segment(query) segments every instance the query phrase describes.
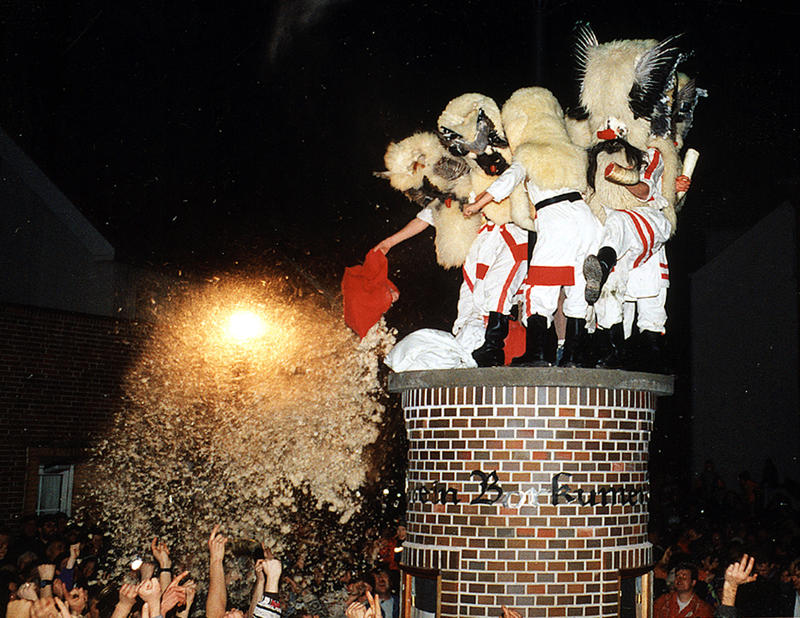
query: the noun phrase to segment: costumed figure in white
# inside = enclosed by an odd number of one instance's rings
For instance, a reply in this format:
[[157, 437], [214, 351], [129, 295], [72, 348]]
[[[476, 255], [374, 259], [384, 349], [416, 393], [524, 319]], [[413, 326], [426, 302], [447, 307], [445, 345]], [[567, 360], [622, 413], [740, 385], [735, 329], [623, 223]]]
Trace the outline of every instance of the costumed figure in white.
[[503, 106], [502, 119], [513, 155], [513, 164], [475, 202], [464, 207], [465, 214], [471, 215], [493, 202], [505, 199], [516, 186], [524, 185], [528, 199], [520, 211], [514, 202], [513, 218], [521, 225], [536, 232], [527, 275], [521, 289], [524, 302], [523, 320], [526, 324], [526, 353], [512, 364], [524, 366], [551, 366], [556, 359], [556, 338], [552, 324], [562, 288], [565, 294], [563, 310], [567, 320], [566, 337], [560, 366], [583, 366], [588, 341], [586, 322], [588, 305], [585, 299], [582, 265], [587, 255], [597, 249], [602, 227], [582, 198], [586, 188], [586, 151], [572, 142], [567, 133], [562, 109], [555, 97], [545, 88], [531, 87], [517, 90]]
[[[404, 193], [408, 199], [422, 208], [415, 217], [398, 231], [380, 242], [373, 250], [386, 254], [394, 246], [420, 233], [432, 225], [436, 229], [435, 244], [437, 262], [445, 268], [461, 267], [478, 233], [481, 222], [464, 218], [461, 205], [466, 202], [471, 189], [470, 167], [462, 157], [450, 155], [444, 148], [437, 134], [426, 132], [415, 134], [388, 146], [384, 159], [387, 170], [374, 175], [389, 180], [392, 187]], [[384, 360], [394, 371], [471, 367], [477, 366], [469, 350], [463, 348], [450, 333], [428, 328], [415, 331], [399, 342]]]
[[451, 156], [444, 148], [436, 134], [428, 132], [421, 132], [389, 145], [384, 158], [387, 171], [377, 172], [376, 176], [388, 179], [392, 187], [402, 192], [413, 202], [422, 207], [416, 217], [400, 230], [380, 242], [374, 249], [386, 254], [393, 247], [425, 230], [429, 225], [433, 225], [436, 231], [435, 246], [437, 262], [445, 268], [461, 267], [480, 227], [480, 222], [465, 219], [460, 206], [466, 202], [472, 186], [469, 166], [463, 158]]
[[[460, 293], [457, 316], [453, 329], [455, 341], [447, 341], [443, 333], [426, 329], [414, 333], [401, 343], [392, 358], [399, 365], [422, 369], [428, 358], [432, 364], [423, 368], [443, 368], [447, 366], [504, 365], [503, 343], [508, 329], [507, 316], [512, 304], [512, 297], [525, 275], [526, 233], [510, 224], [510, 206], [507, 202], [495, 206], [484, 221], [477, 217], [464, 218], [461, 206], [491, 182], [491, 174], [498, 175], [509, 166], [510, 152], [502, 131], [499, 108], [493, 100], [480, 94], [470, 93], [452, 100], [440, 118], [444, 123], [440, 134], [420, 133], [390, 145], [385, 156], [386, 171], [376, 175], [389, 179], [392, 186], [423, 207], [416, 217], [400, 230], [379, 243], [374, 249], [387, 253], [391, 248], [426, 229], [430, 225], [435, 225], [437, 262], [446, 268], [462, 266], [464, 277]], [[458, 365], [447, 364], [456, 357], [460, 358]], [[500, 313], [501, 319], [494, 319], [493, 313]]]
[[[511, 222], [511, 200], [504, 198], [483, 211], [484, 218], [470, 217], [483, 223], [463, 265], [463, 281], [459, 292], [458, 313], [453, 326], [453, 334], [464, 347], [473, 350], [472, 355], [479, 367], [505, 365], [504, 342], [509, 330], [508, 322], [515, 295], [525, 277], [527, 268], [527, 231]], [[486, 189], [494, 180], [508, 169], [511, 153], [504, 131], [499, 108], [491, 98], [476, 93], [467, 93], [450, 101], [438, 119], [440, 137], [450, 153], [463, 156], [470, 166], [472, 183], [470, 198]], [[514, 197], [525, 199], [519, 191]]]
[[632, 328], [633, 314], [637, 313], [637, 325], [646, 350], [647, 369], [664, 370], [662, 342], [667, 317], [665, 304], [669, 275], [664, 245], [676, 231], [677, 191], [686, 192], [690, 183], [689, 176], [680, 175], [679, 149], [688, 130], [697, 98], [706, 94], [689, 81], [680, 86], [677, 66], [686, 57], [673, 45], [674, 37], [659, 42], [652, 40], [626, 40], [600, 44], [588, 25], [579, 31], [577, 54], [581, 70], [581, 103], [584, 122], [571, 124], [573, 140], [581, 129], [589, 151], [588, 183], [591, 190], [587, 201], [604, 225], [599, 251], [585, 259], [584, 268], [586, 302], [595, 306], [601, 354], [596, 366], [606, 368], [621, 368], [625, 363], [624, 343]]

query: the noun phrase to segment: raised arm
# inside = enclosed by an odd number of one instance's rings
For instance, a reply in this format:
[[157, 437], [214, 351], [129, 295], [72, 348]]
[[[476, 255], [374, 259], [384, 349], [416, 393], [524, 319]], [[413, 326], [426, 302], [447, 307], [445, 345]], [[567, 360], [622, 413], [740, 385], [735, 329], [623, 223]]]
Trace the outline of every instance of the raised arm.
[[39, 585], [40, 591], [39, 598], [49, 598], [53, 596], [53, 582], [55, 575], [55, 564], [42, 564], [37, 567], [40, 580]]
[[157, 578], [151, 578], [151, 579], [141, 582], [138, 588], [139, 597], [142, 598], [149, 610], [151, 616], [156, 617], [161, 615], [161, 588]]
[[255, 562], [254, 570], [255, 576], [255, 583], [254, 585], [249, 608], [246, 617], [251, 618], [254, 614], [256, 606], [263, 596], [265, 584], [265, 574], [262, 567], [263, 567], [264, 559], [260, 559]]
[[190, 572], [184, 571], [172, 580], [162, 594], [161, 599], [161, 611], [162, 615], [166, 615], [172, 608], [184, 604], [186, 600], [186, 590], [180, 583]]
[[429, 225], [427, 222], [417, 217], [416, 217], [407, 224], [396, 233], [386, 238], [372, 249], [380, 251], [386, 255], [390, 249], [404, 241], [424, 231]]
[[193, 580], [189, 580], [183, 587], [185, 594], [185, 603], [183, 609], [176, 613], [176, 618], [188, 618], [196, 593], [197, 585]]
[[257, 606], [262, 609], [261, 616], [266, 611], [278, 616], [282, 615], [278, 596], [278, 592], [282, 569], [280, 561], [274, 558], [271, 552], [268, 548], [265, 552], [265, 559], [256, 562], [256, 585], [253, 592], [248, 616], [252, 616], [255, 612]]
[[735, 562], [728, 566], [725, 573], [721, 604], [724, 606], [734, 606], [737, 590], [740, 585], [752, 582], [756, 580], [758, 574], [752, 574], [754, 563], [754, 558], [744, 554], [739, 562]]
[[119, 599], [110, 618], [126, 618], [130, 613], [135, 604], [137, 596], [137, 585], [123, 583], [119, 592]]
[[227, 600], [223, 562], [227, 538], [219, 533], [220, 524], [216, 524], [212, 531], [208, 543], [210, 556], [209, 571], [209, 588], [206, 603], [206, 610], [207, 618], [220, 618], [224, 617]]
[[162, 590], [166, 590], [170, 584], [172, 579], [172, 564], [168, 546], [163, 541], [159, 543], [158, 537], [154, 537], [151, 543], [151, 551], [159, 566], [158, 570], [156, 574], [159, 580]]

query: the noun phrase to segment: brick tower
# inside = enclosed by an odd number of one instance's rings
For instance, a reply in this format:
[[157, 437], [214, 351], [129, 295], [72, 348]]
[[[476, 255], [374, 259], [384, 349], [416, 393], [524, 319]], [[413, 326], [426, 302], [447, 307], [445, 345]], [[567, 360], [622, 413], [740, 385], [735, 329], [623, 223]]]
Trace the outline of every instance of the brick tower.
[[649, 574], [653, 551], [647, 540], [649, 484], [648, 477], [648, 449], [657, 396], [673, 394], [673, 377], [621, 371], [547, 368], [501, 368], [407, 372], [390, 375], [390, 391], [401, 393], [410, 446], [407, 484], [409, 533], [402, 564], [440, 576], [438, 599], [441, 616], [498, 616], [501, 604], [514, 608], [525, 616], [617, 616], [621, 611], [621, 589], [630, 590], [635, 604], [646, 606], [651, 600]]

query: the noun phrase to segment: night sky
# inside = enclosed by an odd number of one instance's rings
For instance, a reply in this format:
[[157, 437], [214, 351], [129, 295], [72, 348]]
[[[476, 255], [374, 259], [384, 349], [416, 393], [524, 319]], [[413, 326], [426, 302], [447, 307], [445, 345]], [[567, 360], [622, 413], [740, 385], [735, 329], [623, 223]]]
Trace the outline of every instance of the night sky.
[[[779, 204], [797, 195], [800, 61], [796, 31], [800, 11], [771, 0], [684, 2], [539, 2], [304, 0], [273, 2], [42, 2], [3, 0], [0, 125], [25, 150], [114, 246], [119, 260], [175, 273], [272, 272], [279, 268], [303, 276], [334, 297], [343, 267], [360, 261], [367, 250], [413, 217], [417, 209], [371, 172], [382, 168], [386, 145], [417, 130], [434, 130], [437, 116], [451, 98], [471, 90], [489, 94], [500, 104], [519, 86], [542, 85], [552, 90], [566, 109], [577, 101], [572, 30], [578, 20], [590, 21], [601, 43], [617, 38], [661, 38], [682, 32], [681, 47], [696, 53], [684, 66], [711, 95], [700, 103], [687, 143], [702, 153], [677, 234], [668, 247], [672, 268], [671, 317], [673, 332], [683, 333], [688, 319], [687, 274], [702, 265], [717, 239], [747, 228]], [[391, 274], [404, 296], [388, 316], [402, 331], [425, 326], [447, 328], [454, 317], [459, 274], [436, 267], [430, 235], [410, 241], [389, 253]]]

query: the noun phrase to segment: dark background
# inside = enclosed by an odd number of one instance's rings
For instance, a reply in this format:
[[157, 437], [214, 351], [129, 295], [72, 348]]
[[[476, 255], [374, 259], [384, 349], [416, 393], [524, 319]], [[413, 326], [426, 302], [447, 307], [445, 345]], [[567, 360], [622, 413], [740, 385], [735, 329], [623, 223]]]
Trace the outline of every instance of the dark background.
[[[382, 169], [385, 146], [418, 130], [431, 130], [447, 101], [467, 91], [483, 92], [501, 104], [517, 87], [544, 85], [568, 108], [577, 98], [572, 31], [577, 20], [590, 21], [601, 43], [618, 38], [661, 38], [683, 32], [679, 45], [696, 53], [683, 67], [711, 95], [700, 103], [687, 144], [702, 152], [691, 192], [668, 250], [672, 273], [669, 306], [670, 344], [680, 384], [653, 439], [656, 452], [668, 444], [674, 460], [682, 461], [689, 447], [678, 438], [690, 414], [688, 359], [689, 305], [687, 277], [717, 250], [785, 200], [795, 200], [798, 187], [798, 100], [800, 77], [797, 26], [800, 11], [771, 0], [674, 2], [434, 1], [379, 2], [359, 0], [256, 2], [39, 2], [1, 1], [0, 124], [116, 248], [118, 260], [182, 275], [286, 273], [300, 278], [335, 300], [343, 267], [360, 261], [367, 250], [413, 217], [417, 209], [370, 172]], [[430, 235], [407, 242], [390, 253], [390, 272], [403, 296], [386, 317], [402, 334], [421, 327], [450, 328], [461, 274], [436, 267]]]

